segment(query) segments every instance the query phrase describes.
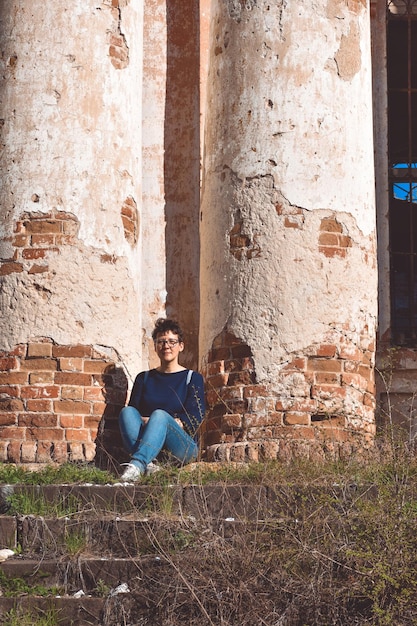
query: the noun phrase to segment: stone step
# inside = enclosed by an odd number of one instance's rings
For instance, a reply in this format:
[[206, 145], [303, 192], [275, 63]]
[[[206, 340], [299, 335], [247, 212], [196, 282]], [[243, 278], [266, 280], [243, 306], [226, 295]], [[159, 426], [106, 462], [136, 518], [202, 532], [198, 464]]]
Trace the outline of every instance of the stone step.
[[55, 587], [59, 589], [60, 593], [71, 596], [80, 591], [86, 594], [98, 595], [102, 593], [108, 595], [110, 591], [123, 584], [132, 585], [141, 579], [143, 569], [151, 567], [160, 563], [160, 556], [146, 556], [138, 559], [130, 558], [100, 558], [81, 555], [77, 558], [41, 559], [27, 558], [19, 556], [11, 558], [0, 564], [0, 569], [8, 579], [20, 579], [34, 589], [39, 586], [50, 589]]
[[346, 502], [357, 497], [375, 498], [377, 488], [367, 485], [332, 486], [324, 488], [320, 485], [316, 488], [293, 485], [282, 486], [217, 484], [201, 485], [194, 484], [183, 486], [174, 484], [162, 485], [150, 485], [116, 484], [110, 485], [6, 485], [0, 486], [0, 511], [7, 512], [8, 498], [26, 496], [36, 502], [44, 501], [55, 507], [58, 513], [67, 510], [72, 514], [77, 513], [93, 517], [105, 512], [123, 515], [127, 514], [140, 516], [157, 513], [168, 515], [192, 516], [197, 519], [219, 519], [232, 518], [248, 520], [269, 519], [286, 515], [296, 516], [301, 514], [309, 502], [325, 497], [343, 498]]

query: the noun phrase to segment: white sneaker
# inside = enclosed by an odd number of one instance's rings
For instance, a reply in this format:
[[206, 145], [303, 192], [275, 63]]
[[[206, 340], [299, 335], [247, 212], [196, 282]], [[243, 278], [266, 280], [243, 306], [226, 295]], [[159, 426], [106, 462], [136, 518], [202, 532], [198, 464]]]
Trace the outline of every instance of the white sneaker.
[[134, 482], [138, 481], [141, 477], [143, 473], [141, 469], [137, 466], [131, 463], [127, 463], [126, 466], [127, 466], [120, 478], [122, 482]]
[[152, 462], [150, 462], [147, 466], [146, 470], [146, 474], [149, 475], [153, 474], [160, 471], [161, 469], [162, 468], [158, 465]]

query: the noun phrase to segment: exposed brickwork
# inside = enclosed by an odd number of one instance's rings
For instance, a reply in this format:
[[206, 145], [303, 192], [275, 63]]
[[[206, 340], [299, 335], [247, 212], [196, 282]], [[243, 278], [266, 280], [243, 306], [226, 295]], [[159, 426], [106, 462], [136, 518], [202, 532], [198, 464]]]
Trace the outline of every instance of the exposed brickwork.
[[352, 244], [351, 238], [343, 232], [343, 225], [335, 218], [329, 217], [321, 220], [319, 240], [319, 250], [327, 257], [338, 257], [343, 258], [347, 255], [347, 250]]
[[237, 221], [230, 232], [230, 250], [234, 257], [240, 261], [245, 258], [247, 259], [256, 258], [261, 256], [261, 250], [255, 233], [252, 237], [245, 233], [243, 221]]
[[125, 237], [128, 242], [132, 246], [136, 244], [138, 240], [139, 226], [139, 219], [136, 202], [132, 197], [127, 197], [124, 202], [122, 207], [121, 214], [124, 230]]
[[109, 34], [110, 41], [109, 42], [109, 54], [110, 60], [114, 68], [119, 70], [124, 69], [129, 65], [129, 49], [124, 35], [121, 31], [121, 9], [126, 3], [122, 0], [112, 0], [112, 11], [115, 24], [114, 31]]
[[13, 237], [4, 240], [11, 243], [13, 250], [12, 257], [5, 259], [0, 259], [0, 276], [26, 271], [30, 274], [43, 273], [48, 271], [48, 254], [59, 254], [60, 246], [73, 244], [78, 237], [79, 223], [76, 217], [70, 213], [59, 211], [52, 211], [47, 213], [29, 212], [23, 213], [15, 225]]
[[329, 455], [339, 457], [372, 444], [374, 432], [374, 383], [373, 364], [375, 347], [364, 331], [358, 346], [344, 338], [312, 347], [303, 355], [295, 355], [280, 368], [276, 380], [266, 384], [258, 384], [251, 349], [232, 334], [224, 330], [214, 341], [203, 372], [206, 380], [208, 412], [205, 427], [205, 442], [208, 460], [256, 460], [266, 458], [278, 458], [285, 460], [297, 455], [323, 457]]
[[109, 443], [116, 449], [119, 443], [114, 427], [118, 414], [126, 399], [127, 383], [123, 370], [93, 346], [85, 345], [57, 345], [49, 339], [44, 338], [16, 346], [11, 352], [0, 352], [0, 437], [2, 444], [0, 455], [0, 462], [31, 463], [74, 460], [92, 461], [95, 457], [97, 441], [101, 447], [100, 453], [112, 454]]

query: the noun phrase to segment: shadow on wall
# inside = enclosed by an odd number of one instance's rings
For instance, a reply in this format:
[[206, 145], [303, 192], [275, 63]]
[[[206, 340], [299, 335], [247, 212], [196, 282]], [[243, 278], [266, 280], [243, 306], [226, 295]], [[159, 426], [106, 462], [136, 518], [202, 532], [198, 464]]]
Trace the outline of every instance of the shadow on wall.
[[121, 410], [125, 406], [127, 395], [128, 383], [126, 375], [122, 367], [111, 364], [105, 368], [102, 375], [104, 400], [106, 406], [99, 425], [97, 437], [95, 441], [96, 447], [95, 465], [101, 469], [117, 473], [119, 472], [119, 463], [126, 461], [126, 452], [123, 447], [118, 424], [118, 416]]
[[185, 333], [186, 350], [183, 356], [184, 366], [197, 369], [199, 314], [199, 255], [200, 149], [200, 137], [199, 38], [199, 3], [194, 0], [168, 0], [167, 5], [167, 72], [164, 141], [165, 157], [164, 162], [165, 204], [166, 230], [165, 234], [166, 248], [166, 282], [168, 290], [166, 308], [168, 315], [180, 320]]

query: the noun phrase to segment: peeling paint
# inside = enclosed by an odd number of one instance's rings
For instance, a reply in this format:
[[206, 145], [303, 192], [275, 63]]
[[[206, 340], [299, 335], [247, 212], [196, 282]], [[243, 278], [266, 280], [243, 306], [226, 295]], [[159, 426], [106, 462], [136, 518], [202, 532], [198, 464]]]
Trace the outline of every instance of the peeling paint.
[[360, 71], [361, 65], [360, 34], [359, 27], [354, 22], [350, 27], [348, 35], [342, 35], [339, 49], [335, 57], [339, 76], [344, 80], [350, 80]]

